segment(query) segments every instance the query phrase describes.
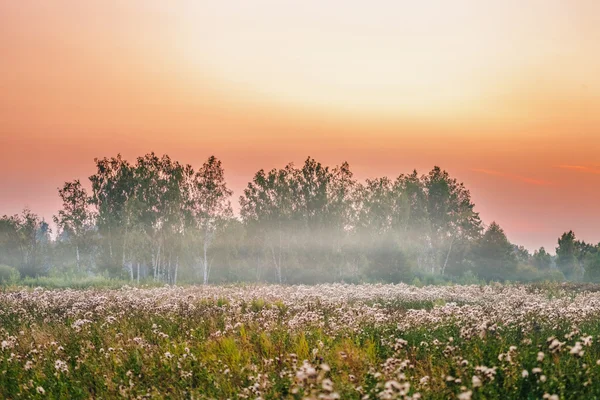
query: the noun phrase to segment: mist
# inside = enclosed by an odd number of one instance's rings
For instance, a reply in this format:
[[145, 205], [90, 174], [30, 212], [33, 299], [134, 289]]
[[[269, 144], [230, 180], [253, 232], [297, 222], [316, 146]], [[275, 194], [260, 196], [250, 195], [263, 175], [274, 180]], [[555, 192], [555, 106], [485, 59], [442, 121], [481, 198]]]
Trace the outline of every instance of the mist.
[[482, 221], [468, 189], [437, 165], [424, 175], [414, 171], [360, 181], [355, 179], [348, 163], [328, 167], [310, 157], [301, 165], [257, 171], [239, 198], [235, 199], [227, 184], [224, 165], [215, 157], [210, 157], [197, 170], [170, 158], [149, 153], [131, 162], [119, 156], [94, 160], [96, 172], [86, 180], [68, 181], [57, 191], [63, 206], [53, 219], [57, 230], [52, 232], [50, 225], [31, 210], [25, 209], [20, 215], [4, 216], [0, 221], [0, 277], [3, 282], [43, 278], [68, 279], [108, 278], [130, 283], [179, 284], [245, 282], [269, 282], [283, 284], [354, 283], [373, 282], [422, 284], [554, 281], [600, 281], [600, 247], [578, 240], [572, 231], [558, 237], [556, 249], [538, 249], [532, 254], [524, 247], [509, 241], [501, 226], [494, 222], [486, 226]]

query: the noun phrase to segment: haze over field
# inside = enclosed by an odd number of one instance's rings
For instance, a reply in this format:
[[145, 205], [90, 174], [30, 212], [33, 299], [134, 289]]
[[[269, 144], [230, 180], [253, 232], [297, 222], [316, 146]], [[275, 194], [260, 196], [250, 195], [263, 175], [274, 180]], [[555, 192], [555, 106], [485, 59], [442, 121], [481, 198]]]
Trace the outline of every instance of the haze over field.
[[558, 234], [573, 229], [579, 238], [594, 243], [600, 242], [598, 200], [600, 192], [600, 57], [600, 3], [594, 0], [564, 1], [383, 1], [374, 3], [308, 0], [296, 3], [272, 1], [232, 2], [135, 0], [124, 2], [58, 0], [51, 2], [0, 2], [0, 215], [18, 213], [25, 204], [49, 220], [62, 205], [56, 190], [63, 182], [95, 173], [91, 159], [122, 153], [128, 160], [152, 150], [197, 167], [211, 154], [217, 155], [225, 167], [227, 181], [237, 198], [259, 168], [282, 167], [291, 160], [299, 164], [309, 155], [331, 166], [348, 160], [358, 179], [411, 172], [414, 167], [424, 174], [434, 165], [440, 165], [468, 187], [485, 223], [498, 221], [512, 241], [532, 250], [541, 246], [553, 251]]
[[432, 400], [525, 399], [600, 399], [600, 311], [600, 0], [45, 0], [0, 0], [0, 398], [61, 399], [115, 398]]

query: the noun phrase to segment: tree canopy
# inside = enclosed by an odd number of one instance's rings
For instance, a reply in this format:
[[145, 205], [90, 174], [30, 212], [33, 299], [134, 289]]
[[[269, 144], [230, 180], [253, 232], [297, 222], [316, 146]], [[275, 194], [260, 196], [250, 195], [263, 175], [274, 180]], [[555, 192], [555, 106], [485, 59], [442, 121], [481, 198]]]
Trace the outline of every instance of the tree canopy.
[[361, 181], [356, 180], [347, 161], [330, 168], [309, 156], [300, 167], [290, 163], [280, 168], [257, 171], [239, 197], [239, 213], [235, 213], [222, 162], [214, 156], [209, 157], [197, 170], [170, 158], [150, 153], [129, 162], [121, 156], [95, 159], [95, 172], [86, 183], [77, 179], [66, 183], [57, 190], [63, 206], [54, 218], [57, 230], [54, 240], [47, 223], [27, 209], [21, 215], [5, 216], [0, 219], [0, 263], [17, 268], [22, 275], [34, 276], [56, 271], [84, 274], [105, 274], [137, 281], [151, 280], [175, 284], [182, 279], [189, 282], [270, 281], [281, 283], [353, 282], [370, 281], [400, 282], [468, 279], [497, 280], [563, 279], [600, 281], [600, 247], [576, 239], [572, 231], [564, 233], [558, 240], [555, 257], [542, 248], [531, 253], [523, 247], [511, 243], [498, 223], [484, 226], [467, 187], [437, 165], [421, 176], [416, 170], [393, 177], [374, 177]]

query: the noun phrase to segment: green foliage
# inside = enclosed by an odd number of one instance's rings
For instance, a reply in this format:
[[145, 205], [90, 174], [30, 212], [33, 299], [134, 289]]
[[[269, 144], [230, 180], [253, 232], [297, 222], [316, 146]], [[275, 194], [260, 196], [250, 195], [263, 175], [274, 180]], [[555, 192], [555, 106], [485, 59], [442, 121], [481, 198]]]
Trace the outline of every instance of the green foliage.
[[413, 278], [411, 261], [406, 255], [392, 239], [389, 238], [382, 241], [379, 246], [373, 249], [373, 254], [370, 258], [370, 262], [368, 275], [371, 280], [395, 283], [404, 282], [410, 282]]
[[0, 263], [14, 266], [22, 276], [37, 276], [46, 273], [50, 265], [50, 251], [52, 244], [50, 236], [51, 232], [49, 225], [37, 215], [26, 207], [20, 215], [8, 216], [3, 216], [0, 220]]
[[503, 230], [497, 223], [493, 222], [476, 244], [473, 253], [474, 262], [477, 267], [478, 275], [482, 278], [488, 280], [500, 281], [505, 279], [509, 279], [516, 272], [517, 264], [517, 259], [513, 250], [513, 246], [508, 240]]
[[22, 215], [0, 217], [0, 263], [14, 266], [22, 276], [31, 278], [59, 274], [102, 275], [136, 284], [149, 280], [168, 284], [187, 283], [264, 282], [315, 284], [326, 282], [410, 282], [417, 276], [422, 284], [445, 284], [453, 282], [562, 280], [599, 281], [598, 247], [576, 239], [572, 231], [559, 237], [556, 258], [541, 248], [531, 255], [523, 246], [511, 244], [498, 224], [494, 223], [482, 234], [482, 223], [466, 187], [437, 165], [421, 176], [415, 171], [392, 178], [380, 177], [356, 181], [347, 162], [331, 168], [309, 157], [298, 167], [291, 163], [282, 168], [257, 171], [239, 199], [240, 217], [234, 216], [222, 162], [212, 155], [198, 170], [165, 156], [149, 153], [130, 162], [119, 156], [94, 160], [96, 171], [89, 179], [91, 186], [90, 194], [79, 180], [66, 182], [58, 191], [63, 206], [54, 219], [58, 227], [56, 239], [52, 241], [48, 224], [26, 208]]
[[448, 285], [454, 282], [455, 278], [450, 276], [443, 276], [438, 274], [434, 274], [420, 271], [414, 271], [415, 279], [419, 279], [422, 285], [423, 286], [444, 285]]
[[421, 287], [424, 285], [422, 283], [418, 276], [415, 276], [412, 281], [411, 284], [412, 286]]
[[558, 247], [556, 248], [557, 260], [557, 266], [568, 279], [576, 279], [580, 273], [580, 266], [577, 254], [578, 251], [576, 241], [575, 235], [573, 231], [566, 232], [558, 240]]
[[513, 275], [509, 279], [516, 282], [563, 282], [565, 278], [562, 272], [556, 269], [538, 269], [533, 266], [525, 264], [519, 264]]
[[552, 264], [552, 257], [549, 253], [548, 254], [543, 246], [539, 250], [535, 250], [532, 259], [532, 265], [538, 269], [542, 270], [546, 270], [551, 268]]
[[[130, 281], [122, 279], [115, 279], [100, 275], [84, 277], [77, 277], [66, 275], [68, 276], [52, 276], [26, 277], [18, 281], [16, 284], [33, 288], [39, 287], [51, 289], [85, 289], [89, 288], [106, 289], [117, 289], [126, 286], [131, 285]], [[158, 286], [161, 284], [151, 281], [142, 281], [142, 286]]]
[[468, 270], [460, 277], [456, 280], [456, 283], [464, 285], [476, 285], [483, 284], [486, 282], [485, 281], [479, 278], [473, 271], [469, 270]]
[[20, 275], [18, 271], [14, 268], [6, 265], [0, 264], [0, 285], [10, 285], [15, 284], [18, 282]]
[[584, 260], [584, 265], [585, 271], [584, 280], [588, 282], [600, 283], [600, 251], [596, 250], [595, 252], [591, 253], [591, 252], [587, 254]]
[[[63, 240], [69, 242], [70, 246], [74, 249], [75, 262], [77, 271], [82, 271], [82, 252], [89, 253], [92, 246], [92, 242], [95, 238], [94, 229], [94, 215], [89, 206], [90, 200], [85, 189], [78, 180], [71, 182], [66, 182], [63, 187], [59, 189], [59, 195], [63, 203], [63, 208], [59, 211], [58, 215], [54, 217], [54, 221], [58, 227]], [[84, 269], [90, 270], [89, 265]]]

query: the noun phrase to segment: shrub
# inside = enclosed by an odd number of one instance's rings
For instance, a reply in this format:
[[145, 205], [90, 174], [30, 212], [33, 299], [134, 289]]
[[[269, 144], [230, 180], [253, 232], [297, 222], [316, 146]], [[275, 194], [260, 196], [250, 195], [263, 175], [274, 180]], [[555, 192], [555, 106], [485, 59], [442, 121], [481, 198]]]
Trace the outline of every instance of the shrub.
[[463, 275], [456, 280], [456, 283], [464, 285], [478, 285], [485, 284], [485, 282], [479, 279], [479, 278], [473, 271], [469, 270], [465, 271]]
[[14, 268], [6, 265], [0, 264], [0, 284], [2, 285], [13, 284], [17, 282], [20, 276], [18, 271]]
[[380, 243], [377, 249], [374, 250], [369, 261], [369, 269], [368, 274], [371, 279], [375, 281], [381, 281], [389, 283], [407, 282], [411, 282], [414, 277], [412, 262], [405, 252], [404, 253], [391, 238], [387, 238]]
[[[114, 289], [126, 286], [133, 286], [134, 283], [130, 281], [110, 278], [100, 275], [84, 277], [60, 276], [26, 277], [18, 283], [21, 285], [31, 287], [41, 287], [49, 289], [85, 289], [89, 288], [102, 289]], [[144, 286], [160, 286], [163, 285], [153, 282], [143, 281]]]
[[524, 283], [537, 282], [547, 281], [556, 282], [564, 281], [565, 277], [561, 271], [557, 269], [549, 269], [541, 270], [529, 265], [522, 265], [521, 263], [518, 267], [514, 275], [511, 280]]

